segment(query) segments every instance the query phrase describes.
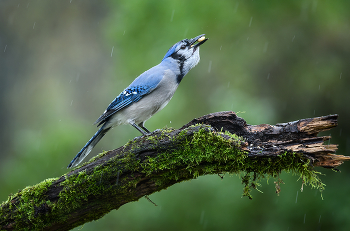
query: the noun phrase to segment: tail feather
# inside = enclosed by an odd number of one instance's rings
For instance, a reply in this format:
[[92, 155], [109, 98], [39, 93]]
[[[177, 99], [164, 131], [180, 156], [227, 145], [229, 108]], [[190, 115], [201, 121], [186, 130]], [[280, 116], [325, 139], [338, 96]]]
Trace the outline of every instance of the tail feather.
[[111, 128], [107, 128], [101, 127], [94, 135], [79, 152], [74, 158], [68, 166], [67, 168], [75, 167], [76, 166], [90, 153], [93, 148], [101, 139], [110, 129]]

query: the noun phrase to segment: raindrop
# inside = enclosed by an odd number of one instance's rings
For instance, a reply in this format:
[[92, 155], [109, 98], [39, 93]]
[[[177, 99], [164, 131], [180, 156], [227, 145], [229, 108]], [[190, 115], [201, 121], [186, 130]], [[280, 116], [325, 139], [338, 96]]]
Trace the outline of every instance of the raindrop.
[[339, 135], [340, 137], [342, 133], [342, 129], [340, 129], [340, 133]]
[[321, 219], [321, 214], [319, 218], [319, 224]]
[[230, 82], [228, 82], [228, 87], [227, 85], [228, 89], [230, 85]]
[[125, 35], [125, 31], [126, 32], [124, 29], [123, 35]]
[[266, 53], [268, 46], [268, 44], [270, 43], [266, 42], [263, 49], [263, 53]]
[[270, 73], [268, 73], [267, 78], [268, 80], [270, 77]]
[[35, 23], [34, 21], [33, 30], [35, 27], [36, 21]]
[[114, 47], [113, 45], [111, 52], [111, 56], [112, 58]]
[[292, 43], [293, 42], [295, 38], [295, 34], [292, 39]]
[[297, 203], [298, 194], [298, 190], [297, 193], [295, 203]]
[[320, 84], [319, 86], [319, 91], [320, 89]]
[[317, 0], [314, 0], [312, 3], [312, 9], [311, 7], [313, 13], [314, 11], [315, 13], [317, 6]]
[[220, 47], [220, 52], [222, 48], [222, 44]]
[[200, 223], [201, 224], [203, 224], [205, 211], [204, 210], [201, 212]]
[[73, 101], [72, 99], [70, 106], [72, 106], [73, 102]]
[[212, 61], [209, 61], [208, 72], [209, 74], [211, 71]]
[[189, 28], [187, 28], [184, 33], [183, 37], [187, 37], [188, 32]]
[[340, 80], [342, 76], [342, 73], [340, 73]]
[[6, 43], [4, 50], [5, 53], [7, 46], [7, 45]]
[[251, 27], [251, 25], [253, 17], [250, 18], [249, 27]]
[[101, 184], [102, 180], [102, 178], [103, 172], [102, 172], [100, 177], [100, 181], [99, 184]]
[[173, 10], [172, 13], [170, 21], [171, 23], [173, 21], [173, 17], [174, 17], [175, 10]]
[[169, 122], [172, 123], [172, 121]]
[[314, 116], [315, 114], [315, 108], [314, 110]]
[[118, 170], [117, 175], [116, 185], [118, 185], [119, 180], [119, 176], [120, 172]]
[[304, 214], [304, 222], [303, 222], [305, 225], [306, 214]]
[[234, 13], [238, 12], [237, 11], [238, 5], [239, 7], [239, 2], [236, 2], [235, 8], [234, 9]]
[[73, 0], [70, 0], [70, 4], [72, 1]]

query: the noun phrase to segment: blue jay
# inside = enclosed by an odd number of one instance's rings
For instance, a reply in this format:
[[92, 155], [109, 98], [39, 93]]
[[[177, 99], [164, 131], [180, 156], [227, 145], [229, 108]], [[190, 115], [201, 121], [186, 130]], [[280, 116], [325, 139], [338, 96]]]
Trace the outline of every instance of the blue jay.
[[103, 125], [86, 144], [74, 158], [68, 166], [68, 168], [76, 166], [90, 153], [93, 148], [112, 127], [124, 124], [130, 124], [145, 136], [151, 133], [144, 125], [145, 121], [147, 120], [157, 112], [164, 108], [173, 96], [179, 84], [185, 75], [194, 67], [198, 64], [200, 59], [199, 48], [207, 39], [203, 34], [191, 39], [185, 39], [173, 45], [167, 52], [161, 62], [161, 63], [144, 72], [139, 76], [123, 91], [115, 98], [100, 117], [96, 121], [97, 126]]

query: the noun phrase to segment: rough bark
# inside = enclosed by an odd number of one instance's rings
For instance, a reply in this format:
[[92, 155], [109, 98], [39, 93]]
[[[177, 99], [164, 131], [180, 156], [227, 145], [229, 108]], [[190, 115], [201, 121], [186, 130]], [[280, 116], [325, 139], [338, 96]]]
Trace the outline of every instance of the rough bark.
[[312, 162], [314, 166], [319, 166], [327, 168], [334, 168], [342, 164], [344, 160], [349, 160], [349, 157], [340, 155], [334, 155], [338, 145], [334, 144], [326, 145], [322, 144], [332, 138], [328, 136], [317, 137], [318, 133], [325, 131], [337, 126], [338, 115], [331, 115], [313, 118], [303, 119], [286, 123], [281, 123], [274, 125], [263, 124], [259, 125], [248, 125], [244, 119], [237, 117], [235, 113], [231, 112], [218, 112], [201, 117], [193, 120], [181, 128], [182, 129], [195, 124], [201, 123], [210, 125], [217, 130], [227, 131], [233, 134], [244, 137], [249, 145], [246, 148], [249, 156], [253, 156], [260, 155], [264, 156], [281, 154], [286, 151], [290, 152], [300, 152], [307, 156]]
[[[337, 126], [337, 115], [332, 115], [273, 125], [264, 124], [260, 125], [249, 125], [241, 118], [232, 112], [220, 112], [207, 115], [193, 120], [178, 130], [157, 130], [149, 136], [137, 137], [122, 147], [102, 154], [87, 163], [58, 178], [48, 179], [34, 186], [28, 187], [13, 195], [0, 205], [0, 230], [17, 230], [21, 229], [36, 230], [68, 230], [92, 220], [98, 219], [113, 209], [117, 209], [124, 204], [161, 190], [181, 181], [195, 178], [201, 175], [230, 172], [232, 173], [245, 172], [247, 176], [242, 179], [246, 191], [253, 188], [258, 177], [266, 174], [276, 177], [282, 170], [291, 171], [300, 175], [305, 183], [317, 187], [322, 186], [312, 167], [317, 166], [329, 168], [336, 168], [350, 157], [334, 154], [337, 149], [337, 145], [323, 145], [324, 141], [330, 140], [330, 136], [317, 137], [318, 133]], [[279, 193], [279, 185], [275, 188]]]

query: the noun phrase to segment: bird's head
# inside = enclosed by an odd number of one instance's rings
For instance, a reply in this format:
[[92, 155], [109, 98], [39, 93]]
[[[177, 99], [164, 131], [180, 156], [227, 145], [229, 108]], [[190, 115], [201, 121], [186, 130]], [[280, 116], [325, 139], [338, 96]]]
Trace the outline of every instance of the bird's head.
[[201, 45], [209, 39], [205, 38], [204, 34], [203, 34], [191, 39], [185, 39], [178, 42], [171, 47], [168, 51], [164, 57], [162, 61], [168, 60], [169, 59], [174, 60], [178, 63], [181, 75], [181, 80], [183, 76], [187, 74], [193, 67], [197, 65], [200, 59], [199, 50], [199, 46]]

